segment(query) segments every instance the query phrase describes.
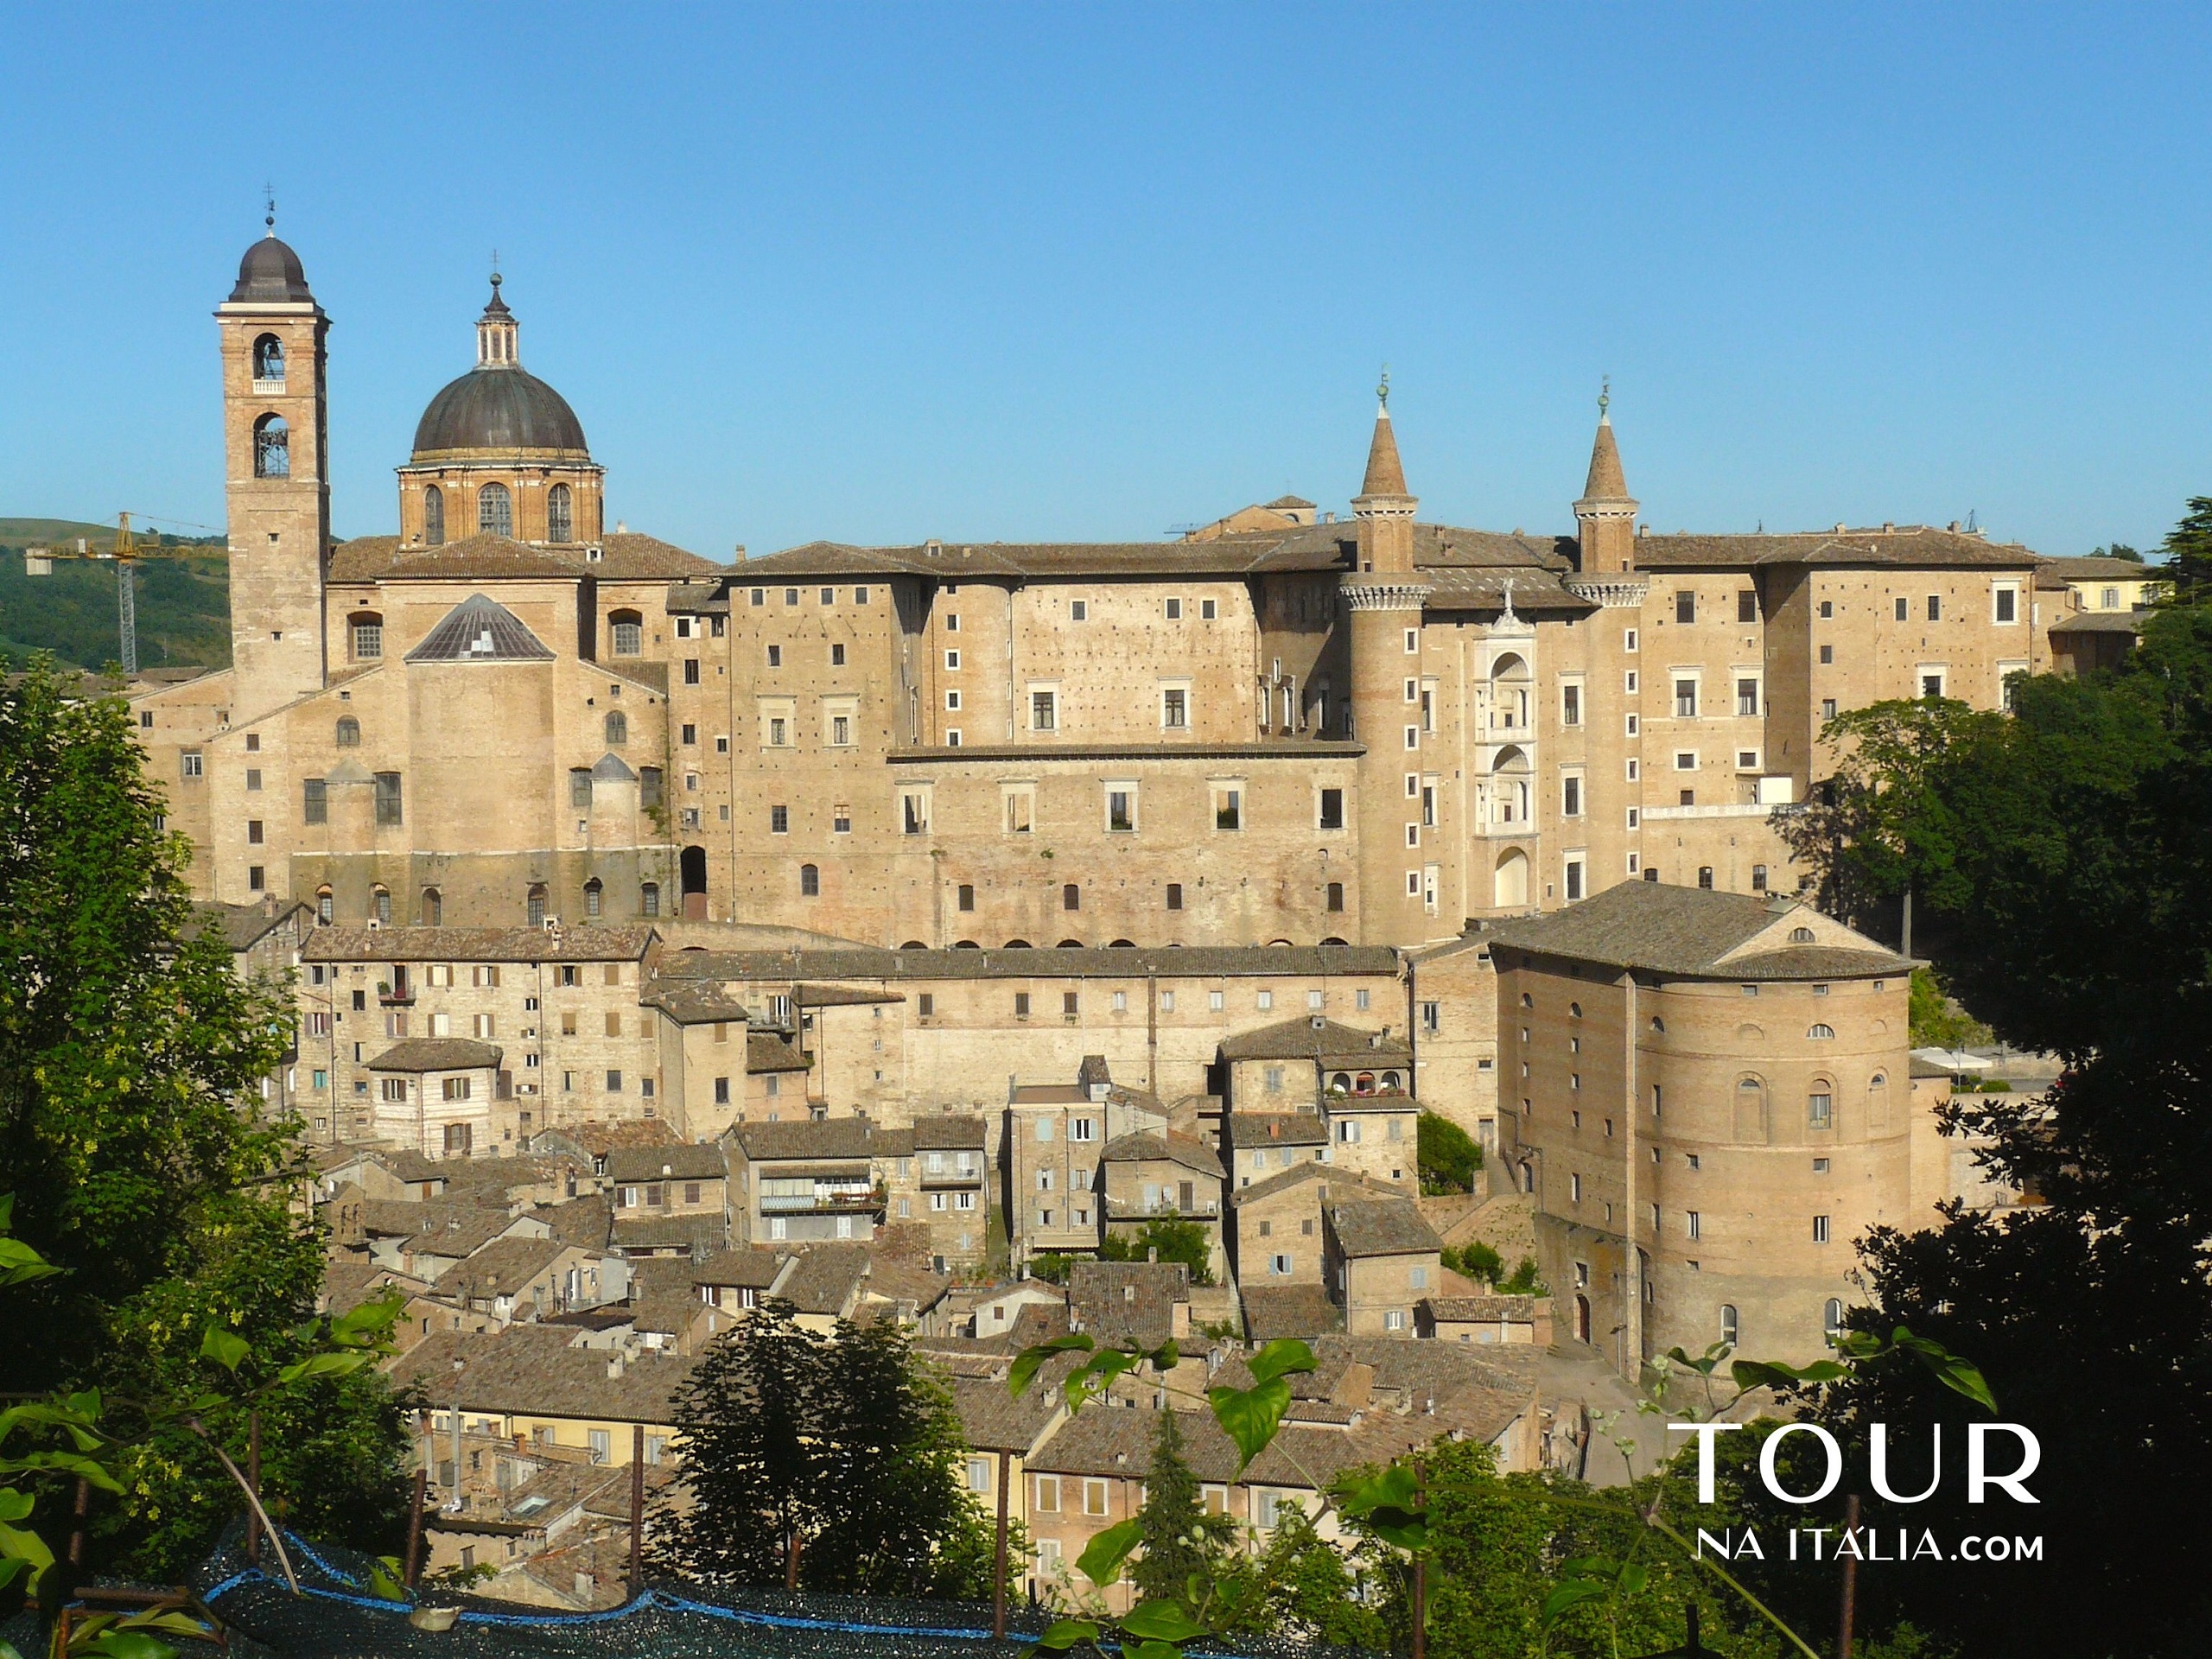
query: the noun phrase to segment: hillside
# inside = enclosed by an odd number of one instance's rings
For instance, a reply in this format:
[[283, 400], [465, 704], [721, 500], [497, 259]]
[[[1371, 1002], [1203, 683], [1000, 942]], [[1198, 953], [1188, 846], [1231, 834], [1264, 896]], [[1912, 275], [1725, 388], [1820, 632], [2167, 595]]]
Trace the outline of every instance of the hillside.
[[[36, 651], [49, 652], [64, 663], [94, 671], [117, 660], [118, 651], [116, 570], [111, 563], [56, 562], [51, 576], [28, 577], [22, 549], [34, 544], [68, 548], [81, 536], [96, 547], [112, 544], [114, 528], [35, 518], [0, 518], [0, 656], [18, 660]], [[140, 667], [226, 666], [230, 659], [227, 557], [220, 544], [183, 543], [165, 536], [163, 543], [185, 556], [141, 560], [137, 568], [135, 608]]]

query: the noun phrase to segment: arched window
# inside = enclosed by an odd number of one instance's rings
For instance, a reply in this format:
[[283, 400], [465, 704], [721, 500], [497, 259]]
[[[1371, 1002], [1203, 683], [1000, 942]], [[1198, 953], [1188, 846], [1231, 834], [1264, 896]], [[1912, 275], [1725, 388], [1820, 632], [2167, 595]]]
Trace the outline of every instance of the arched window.
[[483, 486], [478, 493], [478, 532], [512, 537], [513, 530], [512, 503], [511, 494], [505, 486], [495, 481]]
[[1524, 991], [1520, 997], [1520, 1006], [1524, 1008], [1533, 1008], [1534, 1004], [1532, 995]]
[[1745, 1076], [1739, 1078], [1735, 1091], [1733, 1139], [1744, 1142], [1764, 1141], [1767, 1137], [1765, 1090], [1763, 1082], [1756, 1077]]
[[609, 620], [613, 653], [618, 656], [638, 656], [642, 650], [642, 616], [635, 610], [619, 610], [610, 613]]
[[582, 890], [583, 909], [586, 918], [596, 918], [601, 915], [603, 890], [601, 882], [595, 877], [587, 880]]
[[801, 895], [806, 897], [817, 897], [820, 892], [820, 873], [817, 866], [810, 863], [801, 865], [799, 872]]
[[1834, 1029], [1825, 1023], [1815, 1023], [1808, 1028], [1808, 1039], [1811, 1040], [1833, 1040], [1835, 1035]]
[[1057, 942], [1056, 949], [1081, 949], [1084, 948], [1083, 940], [1073, 938], [1065, 938]]
[[372, 908], [373, 916], [380, 925], [389, 925], [392, 917], [391, 898], [388, 890], [380, 884], [372, 888]]
[[1789, 942], [1793, 944], [1811, 944], [1815, 942], [1815, 936], [1814, 931], [1808, 927], [1800, 926], [1793, 929], [1789, 935]]
[[1699, 867], [1697, 886], [1701, 889], [1713, 890], [1714, 884], [1713, 867]]
[[658, 884], [646, 881], [640, 886], [640, 912], [643, 917], [656, 918], [660, 915], [660, 889]]
[[[1007, 950], [1027, 950], [1033, 948], [1031, 942], [1021, 938], [1008, 939], [1001, 948]], [[916, 944], [911, 944], [901, 948], [927, 948]]]
[[289, 474], [289, 427], [283, 418], [272, 413], [261, 417], [254, 426], [254, 474], [263, 478], [288, 478]]
[[1809, 1128], [1821, 1130], [1831, 1129], [1834, 1124], [1833, 1085], [1823, 1077], [1813, 1082], [1808, 1095], [1808, 1123]]
[[542, 928], [546, 921], [548, 893], [544, 884], [533, 884], [528, 888], [526, 897], [526, 914], [528, 925], [533, 928]]
[[1723, 1303], [1719, 1308], [1719, 1341], [1732, 1347], [1738, 1344], [1739, 1338], [1739, 1322], [1738, 1310], [1735, 1305]]
[[1080, 887], [1074, 883], [1064, 884], [1063, 893], [1063, 911], [1073, 912], [1080, 909]]
[[424, 497], [424, 541], [430, 545], [442, 544], [445, 539], [445, 503], [442, 489], [435, 484], [427, 487]]
[[[252, 348], [252, 372], [257, 390], [281, 389], [286, 377], [284, 353], [282, 340], [273, 334], [264, 334], [257, 339]], [[270, 387], [267, 383], [274, 383], [274, 387]]]
[[1344, 1072], [1338, 1072], [1332, 1075], [1329, 1086], [1332, 1092], [1341, 1093], [1349, 1093], [1352, 1086], [1352, 1079], [1351, 1074]]
[[434, 927], [442, 925], [442, 894], [436, 887], [426, 887], [422, 891], [419, 913], [420, 924], [424, 926]]
[[708, 860], [704, 846], [693, 845], [683, 848], [679, 854], [679, 870], [683, 899], [683, 913], [687, 919], [708, 920]]
[[380, 613], [365, 611], [353, 613], [348, 617], [348, 634], [353, 660], [362, 662], [380, 660], [383, 655], [383, 620]]
[[339, 718], [335, 725], [335, 745], [341, 748], [355, 748], [360, 746], [361, 732], [358, 720], [349, 715]]
[[1535, 1183], [1533, 1166], [1529, 1162], [1523, 1161], [1518, 1166], [1520, 1190], [1524, 1193], [1533, 1194]]
[[318, 925], [331, 925], [334, 919], [334, 902], [333, 890], [326, 885], [318, 890], [316, 899], [316, 914]]
[[1402, 1087], [1401, 1075], [1395, 1071], [1386, 1071], [1382, 1074], [1380, 1081], [1381, 1088], [1386, 1092], [1395, 1092]]
[[548, 541], [556, 543], [568, 543], [573, 540], [573, 511], [571, 489], [567, 484], [554, 484], [547, 494]]
[[626, 717], [621, 711], [611, 711], [605, 715], [604, 725], [605, 741], [609, 747], [617, 747], [626, 745], [627, 738], [627, 727]]
[[1570, 1001], [1570, 1017], [1576, 1019], [1583, 1018], [1583, 1011], [1579, 1001]]
[[1831, 1348], [1836, 1344], [1843, 1331], [1843, 1306], [1839, 1299], [1831, 1298], [1825, 1302], [1823, 1316], [1823, 1330], [1825, 1341]]
[[1354, 1084], [1354, 1093], [1362, 1096], [1371, 1095], [1375, 1090], [1375, 1078], [1372, 1073], [1363, 1071], [1357, 1076]]
[[1500, 908], [1520, 908], [1529, 904], [1529, 859], [1519, 849], [1511, 849], [1498, 859], [1493, 879], [1493, 905]]
[[1665, 1032], [1666, 1028], [1662, 1017], [1654, 1015], [1650, 1021], [1650, 1027], [1653, 1032], [1662, 1033]]

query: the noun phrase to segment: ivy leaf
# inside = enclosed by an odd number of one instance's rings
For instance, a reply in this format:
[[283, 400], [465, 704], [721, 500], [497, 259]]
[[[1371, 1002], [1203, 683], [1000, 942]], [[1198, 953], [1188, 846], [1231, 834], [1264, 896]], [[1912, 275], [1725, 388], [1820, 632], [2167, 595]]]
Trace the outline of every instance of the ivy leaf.
[[1159, 1641], [1142, 1641], [1131, 1649], [1124, 1648], [1124, 1659], [1182, 1659], [1182, 1651], [1179, 1646], [1170, 1643]]
[[1992, 1391], [1977, 1367], [1933, 1340], [1916, 1335], [1904, 1326], [1897, 1327], [1891, 1340], [1895, 1348], [1912, 1353], [1947, 1387], [1980, 1405], [1994, 1414], [1997, 1409]]
[[[76, 1475], [99, 1489], [122, 1495], [126, 1489], [105, 1465], [94, 1459], [78, 1454], [57, 1452], [32, 1453], [12, 1461], [10, 1467], [26, 1471], [41, 1471]], [[0, 1519], [18, 1517], [8, 1517], [0, 1513]]]
[[1122, 1630], [1146, 1641], [1177, 1644], [1204, 1633], [1205, 1628], [1193, 1618], [1179, 1602], [1170, 1598], [1143, 1601], [1118, 1621]]
[[12, 1286], [60, 1274], [65, 1270], [48, 1263], [31, 1246], [14, 1238], [0, 1237], [0, 1286]]
[[1277, 1376], [1244, 1390], [1219, 1386], [1208, 1390], [1208, 1397], [1216, 1419], [1240, 1449], [1239, 1476], [1274, 1438], [1292, 1400], [1288, 1384]]
[[1801, 1368], [1777, 1362], [1736, 1360], [1731, 1367], [1732, 1376], [1738, 1387], [1745, 1389], [1763, 1386], [1785, 1391], [1812, 1383], [1833, 1382], [1848, 1374], [1846, 1367], [1835, 1362], [1822, 1360]]
[[1100, 1626], [1090, 1621], [1062, 1619], [1053, 1623], [1038, 1640], [1032, 1650], [1065, 1651], [1080, 1643], [1096, 1644]]
[[1286, 1338], [1270, 1341], [1249, 1360], [1248, 1367], [1256, 1382], [1264, 1383], [1290, 1373], [1313, 1372], [1318, 1366], [1310, 1346], [1302, 1340]]
[[1621, 1567], [1617, 1582], [1621, 1592], [1624, 1594], [1633, 1595], [1642, 1591], [1648, 1580], [1648, 1570], [1643, 1564], [1631, 1562]]
[[1147, 1357], [1156, 1371], [1165, 1372], [1173, 1370], [1179, 1362], [1179, 1347], [1176, 1341], [1171, 1339]]
[[1102, 1589], [1119, 1580], [1123, 1564], [1141, 1540], [1141, 1522], [1134, 1518], [1107, 1529], [1095, 1535], [1076, 1562], [1079, 1571]]
[[1010, 1390], [1017, 1398], [1026, 1392], [1041, 1366], [1056, 1353], [1070, 1351], [1090, 1351], [1094, 1345], [1091, 1337], [1082, 1333], [1071, 1333], [1024, 1350], [1014, 1361], [1008, 1378]]
[[229, 1371], [235, 1373], [240, 1363], [251, 1351], [251, 1344], [243, 1338], [216, 1325], [210, 1325], [205, 1334], [200, 1351], [202, 1357], [214, 1360]]
[[94, 1659], [176, 1659], [178, 1649], [146, 1631], [117, 1629], [105, 1631], [82, 1645], [73, 1643], [73, 1659], [75, 1655], [92, 1656]]
[[120, 1630], [156, 1630], [192, 1639], [207, 1640], [213, 1634], [207, 1625], [187, 1614], [172, 1611], [150, 1611], [131, 1615], [122, 1620], [117, 1628]]
[[28, 1517], [35, 1508], [35, 1500], [31, 1495], [13, 1488], [0, 1489], [0, 1522], [20, 1521]]
[[369, 1568], [370, 1586], [373, 1594], [380, 1599], [398, 1602], [406, 1602], [410, 1598], [400, 1575], [400, 1562], [397, 1557], [381, 1557], [372, 1560]]

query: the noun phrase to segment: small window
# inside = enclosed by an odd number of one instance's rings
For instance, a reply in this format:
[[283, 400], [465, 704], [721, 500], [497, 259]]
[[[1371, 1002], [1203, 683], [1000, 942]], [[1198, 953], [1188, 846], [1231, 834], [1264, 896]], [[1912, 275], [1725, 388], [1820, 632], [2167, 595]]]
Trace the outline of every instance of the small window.
[[1758, 599], [1755, 590], [1745, 589], [1739, 591], [1738, 596], [1738, 620], [1739, 623], [1749, 624], [1758, 621]]
[[820, 874], [818, 867], [811, 863], [801, 864], [799, 874], [801, 895], [804, 897], [818, 897], [820, 893]]
[[1165, 602], [1165, 612], [1166, 619], [1172, 621], [1181, 620], [1183, 601], [1179, 598], [1167, 598]]
[[[1031, 995], [1027, 992], [1017, 992], [1014, 995], [1014, 1012], [1017, 1018], [1027, 1018], [1031, 1012]], [[1049, 1138], [1049, 1125], [1039, 1123], [1040, 1139]]]
[[1033, 692], [1031, 699], [1032, 730], [1042, 732], [1056, 730], [1057, 696], [1055, 692], [1045, 690]]
[[1720, 1342], [1732, 1348], [1739, 1342], [1739, 1319], [1737, 1307], [1731, 1304], [1722, 1304], [1719, 1310], [1719, 1335]]
[[569, 775], [570, 806], [574, 810], [588, 811], [593, 801], [593, 778], [591, 769], [585, 767], [570, 768]]
[[303, 779], [303, 823], [309, 824], [327, 823], [327, 798], [326, 779], [319, 778]]
[[1825, 1244], [1830, 1242], [1831, 1234], [1830, 1217], [1826, 1215], [1816, 1215], [1812, 1217], [1812, 1241], [1818, 1244]]
[[[1994, 591], [1994, 620], [1999, 624], [2010, 624], [2017, 620], [2017, 590], [2010, 587], [1999, 587]], [[2105, 590], [2105, 608], [2117, 608], [2118, 589], [2108, 588]]]
[[355, 661], [378, 661], [383, 656], [383, 621], [379, 613], [364, 613], [349, 619], [349, 632], [353, 656]]
[[1086, 621], [1088, 613], [1087, 601], [1083, 600], [1075, 600], [1071, 602], [1070, 609], [1071, 620], [1077, 622]]
[[512, 494], [504, 485], [495, 481], [485, 485], [478, 491], [478, 533], [511, 537], [514, 531]]
[[1832, 1093], [1823, 1086], [1808, 1095], [1808, 1127], [1818, 1129], [1827, 1129], [1834, 1126], [1834, 1103]]
[[1751, 878], [1751, 886], [1753, 893], [1764, 893], [1769, 891], [1769, 880], [1768, 867], [1764, 864], [1756, 864], [1752, 867]]
[[1217, 786], [1214, 791], [1214, 816], [1217, 830], [1231, 831], [1241, 830], [1241, 788]]
[[1675, 594], [1675, 620], [1680, 624], [1694, 624], [1696, 619], [1695, 593], [1688, 590], [1679, 590]]
[[588, 918], [596, 918], [601, 915], [603, 893], [602, 885], [598, 879], [594, 878], [585, 882], [582, 893], [584, 913]]
[[1080, 910], [1080, 886], [1075, 883], [1064, 884], [1062, 898], [1064, 912], [1076, 912]]
[[1942, 601], [1940, 594], [1929, 594], [1926, 600], [1926, 620], [1931, 623], [1941, 620]]
[[1167, 688], [1162, 692], [1162, 724], [1165, 728], [1174, 730], [1188, 729], [1189, 724], [1189, 692], [1182, 688]]
[[1331, 881], [1326, 886], [1326, 910], [1332, 913], [1341, 913], [1344, 908], [1344, 884], [1339, 881]]
[[627, 727], [626, 717], [621, 711], [612, 711], [606, 715], [603, 724], [605, 742], [610, 747], [618, 747], [626, 745], [627, 741]]
[[1561, 686], [1561, 724], [1566, 727], [1579, 727], [1581, 722], [1581, 708], [1580, 688], [1579, 684], [1569, 683]]
[[1340, 788], [1324, 788], [1319, 791], [1319, 827], [1323, 830], [1342, 830], [1344, 826], [1344, 791]]

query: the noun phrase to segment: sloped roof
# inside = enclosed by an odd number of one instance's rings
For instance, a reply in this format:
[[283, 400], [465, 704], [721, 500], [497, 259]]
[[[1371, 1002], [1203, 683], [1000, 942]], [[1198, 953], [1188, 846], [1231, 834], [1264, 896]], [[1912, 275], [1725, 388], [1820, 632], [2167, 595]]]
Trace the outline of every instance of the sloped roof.
[[1360, 493], [1363, 496], [1404, 495], [1408, 492], [1392, 423], [1386, 405], [1378, 409]]
[[1827, 531], [1767, 534], [1653, 534], [1638, 536], [1634, 542], [1634, 561], [1638, 572], [1722, 568], [1748, 569], [1769, 564], [1920, 569], [1978, 567], [2027, 569], [2035, 563], [2035, 556], [2021, 544], [1993, 543], [1980, 535], [1920, 525], [1900, 525], [1887, 529], [1844, 528]]
[[1071, 1266], [1068, 1307], [1081, 1327], [1103, 1345], [1117, 1345], [1133, 1340], [1147, 1350], [1158, 1348], [1173, 1336], [1174, 1306], [1190, 1301], [1188, 1269], [1180, 1262], [1119, 1262], [1077, 1261]]
[[1138, 1129], [1116, 1137], [1106, 1144], [1101, 1155], [1106, 1162], [1168, 1161], [1217, 1179], [1224, 1173], [1219, 1154], [1200, 1141], [1171, 1132], [1164, 1135]]
[[535, 544], [492, 534], [480, 534], [436, 545], [404, 544], [394, 536], [358, 537], [338, 544], [331, 554], [329, 582], [339, 584], [398, 580], [576, 579], [588, 576], [604, 582], [674, 580], [694, 575], [720, 575], [726, 568], [649, 536], [626, 532], [604, 536], [595, 543], [601, 556], [592, 559], [588, 546]]
[[1441, 1242], [1410, 1198], [1388, 1198], [1330, 1204], [1325, 1214], [1344, 1254], [1354, 1258], [1434, 1252], [1441, 1249]]
[[1355, 1064], [1364, 1066], [1394, 1064], [1402, 1066], [1410, 1064], [1413, 1052], [1404, 1039], [1338, 1023], [1308, 1017], [1287, 1020], [1254, 1030], [1234, 1033], [1220, 1041], [1219, 1051], [1224, 1058], [1232, 1061], [1282, 1058], [1307, 1058], [1325, 1064]]
[[755, 1122], [735, 1124], [728, 1133], [750, 1161], [810, 1161], [906, 1155], [912, 1150], [912, 1132], [885, 1129], [863, 1116], [772, 1122]]
[[512, 611], [485, 595], [474, 594], [452, 608], [404, 658], [409, 663], [521, 661], [552, 661], [555, 656]]
[[750, 1030], [747, 1033], [747, 1070], [749, 1074], [808, 1071], [811, 1065], [811, 1058], [777, 1032]]
[[846, 980], [986, 979], [1278, 977], [1392, 974], [1396, 969], [1397, 956], [1389, 946], [1277, 946], [941, 950], [904, 950], [855, 945], [843, 948], [730, 951], [674, 951], [660, 958], [656, 976], [785, 983]]
[[634, 961], [642, 957], [657, 934], [649, 924], [566, 926], [557, 931], [543, 928], [392, 927], [328, 926], [312, 929], [302, 945], [302, 960], [312, 962], [582, 962]]
[[721, 1286], [766, 1290], [772, 1286], [788, 1258], [785, 1254], [752, 1249], [732, 1249], [721, 1250], [691, 1267], [689, 1281], [694, 1285]]
[[296, 901], [283, 901], [273, 906], [195, 901], [184, 930], [187, 937], [217, 936], [234, 954], [245, 951], [296, 913], [308, 907]]
[[[1631, 880], [1552, 915], [1494, 924], [1493, 946], [1618, 967], [1689, 977], [1789, 979], [1901, 974], [1910, 966], [1904, 958], [1806, 906], [1779, 897], [1769, 899]], [[1802, 928], [1815, 933], [1811, 942], [1793, 942], [1789, 936]]]
[[710, 1143], [672, 1143], [661, 1146], [613, 1149], [607, 1154], [605, 1175], [614, 1183], [650, 1182], [672, 1179], [683, 1180], [721, 1179], [727, 1176], [727, 1160], [720, 1145]]
[[988, 1126], [982, 1116], [948, 1113], [926, 1113], [916, 1116], [912, 1128], [912, 1144], [917, 1150], [952, 1149], [980, 1149], [987, 1147]]
[[1276, 1147], [1325, 1145], [1328, 1140], [1327, 1128], [1319, 1115], [1312, 1112], [1233, 1113], [1230, 1119], [1230, 1143], [1236, 1152]]
[[447, 1272], [437, 1282], [440, 1295], [452, 1294], [465, 1299], [489, 1299], [501, 1294], [511, 1295], [557, 1262], [563, 1253], [573, 1247], [558, 1239], [500, 1236], [486, 1244]]
[[776, 1294], [803, 1313], [842, 1315], [870, 1268], [871, 1248], [863, 1243], [813, 1244], [794, 1253], [794, 1268], [778, 1287]]
[[1342, 1329], [1343, 1311], [1331, 1300], [1325, 1287], [1319, 1284], [1274, 1286], [1254, 1284], [1243, 1287], [1241, 1293], [1247, 1337], [1257, 1344], [1287, 1338], [1309, 1340], [1320, 1333]]
[[[403, 1356], [391, 1367], [395, 1384], [419, 1384], [443, 1402], [459, 1395], [463, 1412], [592, 1418], [668, 1426], [674, 1421], [673, 1395], [690, 1372], [690, 1362], [665, 1352], [647, 1352], [623, 1364], [617, 1376], [608, 1351], [569, 1346], [580, 1335], [574, 1329], [524, 1323], [493, 1333], [434, 1332]], [[456, 1357], [467, 1362], [457, 1374], [453, 1368]]]
[[498, 1045], [467, 1039], [444, 1038], [423, 1038], [401, 1040], [369, 1062], [369, 1071], [410, 1073], [497, 1068], [505, 1052]]

